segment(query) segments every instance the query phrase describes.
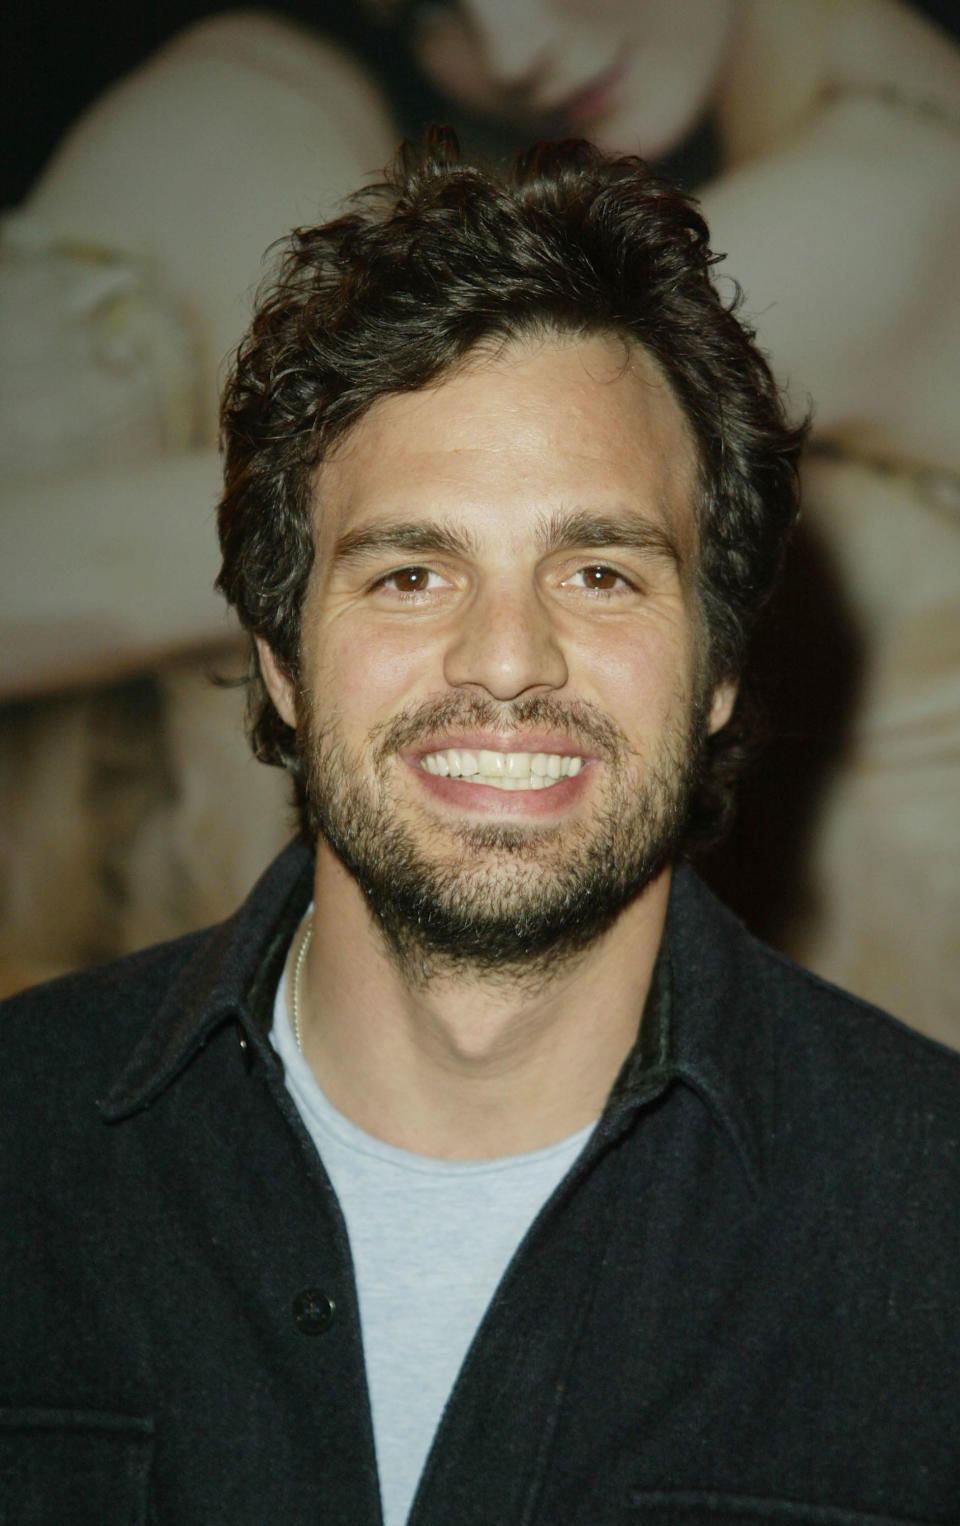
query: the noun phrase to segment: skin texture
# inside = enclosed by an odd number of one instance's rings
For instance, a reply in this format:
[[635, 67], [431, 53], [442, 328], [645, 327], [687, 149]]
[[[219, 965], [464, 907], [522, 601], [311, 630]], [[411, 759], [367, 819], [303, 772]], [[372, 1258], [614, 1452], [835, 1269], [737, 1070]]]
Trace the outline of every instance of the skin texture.
[[[532, 342], [480, 357], [434, 389], [377, 403], [317, 473], [317, 558], [305, 609], [300, 694], [262, 647], [264, 675], [282, 716], [341, 748], [353, 794], [379, 801], [438, 872], [457, 875], [463, 894], [515, 906], [537, 896], [602, 820], [665, 769], [674, 772], [699, 698], [710, 730], [729, 717], [732, 688], [702, 697], [700, 627], [691, 584], [695, 543], [691, 504], [695, 456], [683, 417], [665, 381], [646, 357], [601, 338]], [[663, 927], [670, 868], [663, 866], [587, 949], [536, 980], [440, 962], [419, 981], [388, 947], [355, 879], [323, 839], [318, 846], [314, 932], [302, 993], [306, 1053], [331, 1101], [363, 1127], [403, 1147], [452, 1158], [474, 1158], [536, 1148], [572, 1132], [595, 1117], [633, 1040]], [[418, 766], [422, 753], [452, 745], [588, 754], [583, 770], [553, 791], [510, 794], [430, 776]], [[544, 535], [560, 523], [569, 530], [563, 545]], [[404, 548], [381, 542], [403, 525]], [[619, 740], [611, 750], [595, 741], [609, 732]], [[463, 864], [465, 834], [473, 833], [469, 862]], [[405, 722], [426, 715], [426, 730]]]

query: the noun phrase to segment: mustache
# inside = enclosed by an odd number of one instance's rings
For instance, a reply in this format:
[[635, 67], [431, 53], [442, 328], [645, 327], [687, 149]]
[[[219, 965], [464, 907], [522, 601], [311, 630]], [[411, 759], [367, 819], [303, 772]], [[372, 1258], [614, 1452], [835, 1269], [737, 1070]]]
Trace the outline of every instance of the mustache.
[[587, 742], [610, 761], [620, 759], [630, 751], [628, 739], [623, 731], [597, 708], [583, 701], [559, 702], [547, 696], [532, 696], [501, 704], [480, 695], [453, 695], [447, 698], [409, 708], [381, 725], [372, 735], [377, 763], [427, 738], [441, 738], [445, 732], [474, 729], [507, 733], [537, 727], [560, 733], [574, 743]]

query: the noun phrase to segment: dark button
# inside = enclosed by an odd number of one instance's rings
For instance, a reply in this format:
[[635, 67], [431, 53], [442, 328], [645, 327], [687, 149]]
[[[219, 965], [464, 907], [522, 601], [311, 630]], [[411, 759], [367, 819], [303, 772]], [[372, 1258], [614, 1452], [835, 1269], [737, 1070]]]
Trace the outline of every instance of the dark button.
[[308, 1288], [296, 1293], [292, 1306], [294, 1321], [299, 1333], [310, 1336], [316, 1336], [326, 1331], [332, 1323], [335, 1307], [333, 1300], [320, 1288]]

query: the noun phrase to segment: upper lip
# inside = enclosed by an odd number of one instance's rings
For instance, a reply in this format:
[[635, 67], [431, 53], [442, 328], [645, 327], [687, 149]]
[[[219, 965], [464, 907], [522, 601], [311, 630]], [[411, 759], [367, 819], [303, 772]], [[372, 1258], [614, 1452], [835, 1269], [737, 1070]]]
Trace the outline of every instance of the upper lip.
[[505, 753], [555, 754], [587, 758], [594, 755], [591, 750], [567, 736], [544, 732], [507, 735], [478, 732], [462, 732], [442, 737], [433, 738], [410, 749], [410, 755], [418, 758], [449, 749], [461, 749], [475, 752], [481, 750]]

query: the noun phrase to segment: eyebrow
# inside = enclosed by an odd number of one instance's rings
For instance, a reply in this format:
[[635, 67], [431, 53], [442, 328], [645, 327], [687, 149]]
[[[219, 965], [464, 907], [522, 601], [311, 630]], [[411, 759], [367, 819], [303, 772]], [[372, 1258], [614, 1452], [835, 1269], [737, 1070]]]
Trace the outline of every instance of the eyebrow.
[[623, 511], [617, 515], [599, 514], [579, 510], [554, 514], [541, 524], [541, 540], [545, 553], [583, 548], [621, 548], [634, 549], [668, 558], [680, 568], [683, 559], [677, 541], [668, 528], [632, 511]]
[[347, 532], [338, 539], [333, 554], [333, 564], [341, 564], [373, 557], [393, 551], [415, 554], [442, 554], [466, 557], [476, 554], [477, 548], [474, 538], [448, 525], [421, 521], [380, 524]]
[[[541, 554], [589, 548], [628, 548], [667, 558], [680, 567], [683, 559], [675, 538], [667, 528], [631, 511], [614, 515], [575, 510], [558, 512], [540, 519], [537, 526], [537, 537]], [[332, 561], [337, 566], [394, 552], [415, 555], [449, 555], [466, 558], [478, 555], [478, 541], [471, 534], [447, 524], [424, 521], [411, 521], [379, 524], [346, 532], [335, 544]]]

